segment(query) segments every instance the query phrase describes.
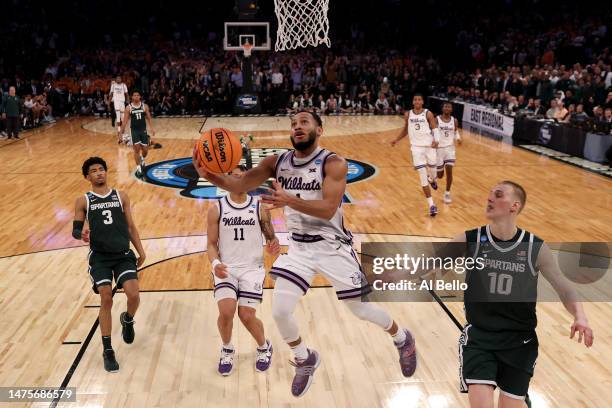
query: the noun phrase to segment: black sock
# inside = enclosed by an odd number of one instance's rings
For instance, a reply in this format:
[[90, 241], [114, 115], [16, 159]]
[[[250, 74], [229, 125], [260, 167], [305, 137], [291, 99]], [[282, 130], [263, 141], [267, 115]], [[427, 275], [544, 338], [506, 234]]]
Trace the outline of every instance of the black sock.
[[124, 319], [125, 322], [128, 323], [133, 321], [133, 316], [130, 315], [129, 312], [126, 311]]
[[102, 341], [104, 350], [112, 350], [111, 337], [112, 336], [102, 336]]

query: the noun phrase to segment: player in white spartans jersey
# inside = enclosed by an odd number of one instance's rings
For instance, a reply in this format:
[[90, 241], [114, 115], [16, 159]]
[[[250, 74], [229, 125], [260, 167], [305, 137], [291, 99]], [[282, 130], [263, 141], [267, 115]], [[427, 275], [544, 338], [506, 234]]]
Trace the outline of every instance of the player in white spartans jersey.
[[[307, 291], [316, 271], [331, 281], [338, 296], [355, 316], [375, 324], [390, 334], [399, 352], [399, 360], [403, 375], [407, 377], [414, 375], [417, 362], [414, 338], [409, 331], [400, 327], [385, 310], [374, 304], [360, 301], [371, 290], [352, 247], [352, 234], [344, 228], [342, 202], [346, 189], [347, 163], [344, 158], [319, 147], [319, 140], [323, 131], [321, 118], [314, 112], [301, 111], [291, 117], [291, 141], [294, 149], [281, 155], [267, 157], [256, 167], [248, 171], [239, 179], [208, 172], [199, 163], [194, 154], [193, 164], [200, 176], [223, 189], [234, 192], [249, 191], [256, 188], [269, 178], [274, 176], [273, 189], [270, 195], [263, 196], [261, 201], [275, 208], [284, 208], [290, 240], [288, 253], [279, 257], [274, 264], [270, 273], [276, 280], [273, 296], [272, 314], [279, 332], [291, 348], [294, 355], [295, 374], [291, 389], [292, 394], [297, 397], [302, 396], [311, 385], [314, 373], [321, 360], [319, 353], [306, 347], [299, 334], [298, 326], [293, 314], [300, 299]], [[387, 360], [379, 364], [388, 365]]]
[[118, 138], [118, 144], [123, 142], [127, 134], [121, 135], [121, 130], [122, 120], [124, 113], [126, 100], [128, 100], [128, 90], [126, 84], [122, 82], [121, 76], [117, 76], [115, 82], [114, 80], [111, 84], [109, 93], [110, 99], [113, 103], [116, 116], [116, 122]]
[[[214, 296], [218, 304], [219, 314], [217, 324], [223, 342], [218, 370], [223, 377], [228, 375], [233, 371], [235, 350], [231, 342], [233, 320], [237, 306], [240, 320], [256, 341], [257, 347], [255, 367], [257, 371], [265, 371], [270, 367], [273, 349], [269, 341], [265, 338], [263, 324], [256, 316], [256, 308], [262, 299], [263, 283], [265, 278], [262, 233], [266, 239], [268, 252], [276, 256], [280, 248], [271, 223], [269, 211], [261, 206], [258, 198], [249, 196], [245, 192], [232, 193], [218, 200], [217, 204], [210, 207], [208, 211], [207, 246], [208, 257], [212, 264], [214, 280]], [[231, 177], [240, 178], [247, 169], [241, 165], [230, 173]]]
[[442, 115], [438, 116], [437, 120], [440, 131], [440, 141], [436, 152], [437, 156], [437, 179], [443, 178], [446, 169], [446, 188], [444, 196], [444, 201], [447, 205], [452, 202], [450, 192], [453, 180], [453, 174], [452, 169], [455, 164], [456, 158], [455, 145], [455, 141], [460, 145], [462, 142], [459, 132], [457, 119], [452, 116], [452, 104], [449, 102], [444, 102], [442, 109]]
[[429, 212], [432, 217], [439, 213], [431, 195], [430, 185], [435, 190], [437, 189], [436, 176], [436, 150], [440, 137], [437, 121], [432, 113], [423, 107], [424, 100], [422, 94], [415, 94], [413, 98], [413, 109], [405, 113], [406, 123], [405, 127], [401, 134], [390, 143], [394, 147], [404, 136], [409, 136], [414, 168], [418, 172], [421, 185], [429, 206]]

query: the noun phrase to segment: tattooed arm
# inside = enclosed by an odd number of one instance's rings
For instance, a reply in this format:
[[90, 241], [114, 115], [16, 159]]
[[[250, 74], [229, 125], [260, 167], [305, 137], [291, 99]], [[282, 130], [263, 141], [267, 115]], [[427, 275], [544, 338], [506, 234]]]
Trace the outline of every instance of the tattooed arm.
[[260, 205], [259, 208], [260, 214], [260, 223], [262, 232], [266, 240], [266, 248], [269, 253], [274, 256], [278, 255], [280, 251], [280, 246], [275, 234], [271, 221], [271, 215], [269, 210]]

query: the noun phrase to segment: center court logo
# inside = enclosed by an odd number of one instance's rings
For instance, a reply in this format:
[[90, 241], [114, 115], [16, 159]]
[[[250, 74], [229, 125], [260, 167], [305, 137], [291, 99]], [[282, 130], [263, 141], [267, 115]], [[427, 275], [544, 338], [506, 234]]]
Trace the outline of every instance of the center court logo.
[[[195, 170], [192, 165], [192, 158], [188, 157], [158, 162], [147, 166], [146, 175], [146, 182], [155, 185], [179, 189], [182, 196], [197, 199], [217, 199], [226, 195], [226, 191], [222, 190], [203, 179], [199, 179]], [[347, 183], [353, 183], [366, 180], [374, 176], [377, 169], [371, 164], [351, 159], [347, 159], [348, 164]], [[254, 167], [267, 156], [280, 155], [289, 149], [282, 148], [255, 148], [250, 150]], [[250, 192], [251, 195], [257, 195], [267, 192], [262, 187]], [[345, 194], [343, 202], [348, 203], [352, 201], [349, 195]], [[245, 164], [243, 159], [240, 164]], [[269, 180], [266, 184], [270, 186]]]

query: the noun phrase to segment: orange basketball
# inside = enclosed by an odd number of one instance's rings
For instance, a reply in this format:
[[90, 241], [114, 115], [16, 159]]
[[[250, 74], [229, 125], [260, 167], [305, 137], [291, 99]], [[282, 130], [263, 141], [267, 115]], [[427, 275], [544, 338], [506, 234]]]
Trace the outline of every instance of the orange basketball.
[[242, 157], [242, 147], [239, 140], [230, 130], [223, 128], [213, 128], [203, 133], [196, 143], [195, 148], [197, 152], [196, 157], [201, 165], [207, 170], [213, 173], [228, 173], [237, 167]]

